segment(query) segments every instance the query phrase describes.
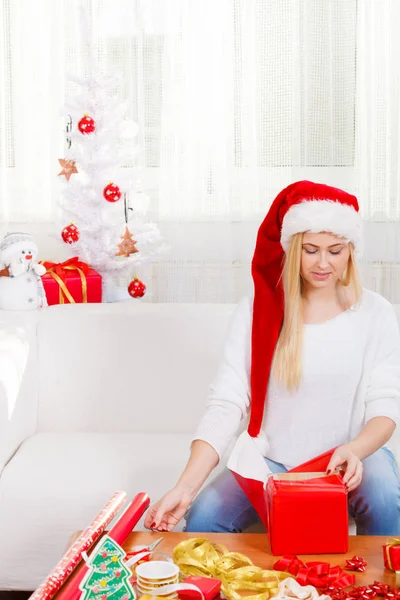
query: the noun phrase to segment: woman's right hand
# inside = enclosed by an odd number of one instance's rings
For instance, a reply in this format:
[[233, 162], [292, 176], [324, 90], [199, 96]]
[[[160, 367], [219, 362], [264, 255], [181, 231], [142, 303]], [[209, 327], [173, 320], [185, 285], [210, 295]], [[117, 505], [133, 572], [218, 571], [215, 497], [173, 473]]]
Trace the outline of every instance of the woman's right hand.
[[193, 441], [191, 448], [191, 454], [183, 473], [174, 488], [168, 492], [157, 502], [149, 508], [144, 523], [146, 528], [159, 531], [170, 531], [175, 527], [185, 514], [198, 491], [210, 473], [218, 463], [219, 457], [215, 449], [207, 442], [197, 439]]
[[168, 492], [158, 501], [149, 508], [144, 522], [144, 526], [149, 529], [160, 531], [171, 531], [178, 523], [185, 514], [189, 507], [195, 495], [194, 489], [189, 486], [183, 486], [179, 484]]

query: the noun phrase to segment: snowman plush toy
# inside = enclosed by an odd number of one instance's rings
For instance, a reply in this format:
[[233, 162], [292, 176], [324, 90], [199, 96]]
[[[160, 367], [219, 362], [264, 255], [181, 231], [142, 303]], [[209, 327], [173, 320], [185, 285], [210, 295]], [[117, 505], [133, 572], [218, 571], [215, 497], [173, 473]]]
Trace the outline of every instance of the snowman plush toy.
[[6, 275], [0, 277], [0, 309], [7, 310], [34, 310], [48, 305], [41, 277], [46, 271], [45, 267], [37, 262], [38, 248], [31, 234], [16, 232], [6, 234], [0, 245], [0, 271]]

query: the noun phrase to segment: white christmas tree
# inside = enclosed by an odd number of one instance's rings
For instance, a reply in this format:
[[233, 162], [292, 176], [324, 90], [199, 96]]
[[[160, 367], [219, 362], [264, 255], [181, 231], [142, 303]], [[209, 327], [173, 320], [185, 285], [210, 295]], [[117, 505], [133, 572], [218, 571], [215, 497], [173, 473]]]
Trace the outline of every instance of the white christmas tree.
[[138, 153], [137, 138], [138, 125], [127, 118], [128, 102], [117, 97], [119, 78], [102, 75], [90, 44], [86, 44], [90, 77], [80, 78], [70, 75], [69, 80], [78, 86], [79, 93], [68, 101], [65, 109], [67, 115], [65, 157], [59, 161], [62, 168], [59, 174], [64, 181], [60, 202], [62, 211], [61, 222], [64, 227], [61, 233], [63, 240], [71, 245], [72, 254], [89, 264], [103, 276], [103, 301], [121, 300], [144, 295], [145, 286], [141, 281], [135, 280], [140, 266], [153, 260], [166, 250], [157, 225], [144, 219], [150, 200], [141, 188], [138, 168], [122, 168], [127, 164], [134, 162]]

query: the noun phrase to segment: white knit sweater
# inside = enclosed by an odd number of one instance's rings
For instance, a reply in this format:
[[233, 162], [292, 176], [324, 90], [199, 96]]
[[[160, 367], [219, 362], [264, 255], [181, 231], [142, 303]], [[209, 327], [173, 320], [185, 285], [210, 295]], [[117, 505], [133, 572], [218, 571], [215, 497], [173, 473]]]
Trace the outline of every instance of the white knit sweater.
[[[263, 437], [267, 436], [269, 448], [263, 453], [269, 458], [291, 468], [355, 437], [367, 421], [376, 416], [387, 416], [397, 423], [400, 415], [400, 341], [397, 321], [391, 304], [377, 294], [364, 289], [361, 305], [356, 309], [350, 309], [325, 323], [304, 325], [303, 350], [303, 374], [300, 389], [291, 393], [270, 379], [262, 429]], [[232, 318], [220, 367], [211, 388], [207, 409], [193, 438], [207, 441], [221, 457], [237, 433], [240, 421], [247, 416], [250, 402], [250, 370], [252, 298], [247, 297], [239, 303]]]

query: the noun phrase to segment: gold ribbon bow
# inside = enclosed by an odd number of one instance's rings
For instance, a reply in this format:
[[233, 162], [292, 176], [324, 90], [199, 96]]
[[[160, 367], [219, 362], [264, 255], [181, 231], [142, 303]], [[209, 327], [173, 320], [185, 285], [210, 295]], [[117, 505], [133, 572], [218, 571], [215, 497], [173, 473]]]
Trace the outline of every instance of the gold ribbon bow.
[[181, 572], [184, 577], [191, 575], [217, 578], [221, 580], [221, 588], [225, 596], [230, 600], [240, 600], [244, 597], [238, 591], [256, 591], [256, 594], [245, 596], [246, 600], [268, 600], [278, 594], [278, 583], [291, 576], [284, 572], [271, 570], [265, 570], [255, 566], [249, 558], [242, 554], [228, 551], [225, 546], [212, 543], [204, 538], [191, 538], [180, 543], [174, 548], [173, 555], [174, 562], [179, 566]]
[[389, 567], [392, 571], [396, 571], [396, 573], [399, 573], [399, 571], [393, 568], [393, 567], [390, 554], [390, 548], [393, 546], [399, 546], [400, 544], [400, 537], [390, 537], [392, 538], [388, 538], [386, 545], [384, 547], [388, 565]]
[[62, 263], [57, 263], [42, 261], [39, 263], [46, 267], [46, 272], [59, 284], [59, 304], [65, 304], [65, 297], [71, 304], [76, 303], [65, 283], [67, 274], [66, 272], [74, 270], [78, 271], [81, 279], [82, 289], [82, 299], [83, 303], [87, 303], [87, 284], [86, 275], [88, 272], [89, 268], [86, 263], [79, 261], [77, 257], [74, 257]]

